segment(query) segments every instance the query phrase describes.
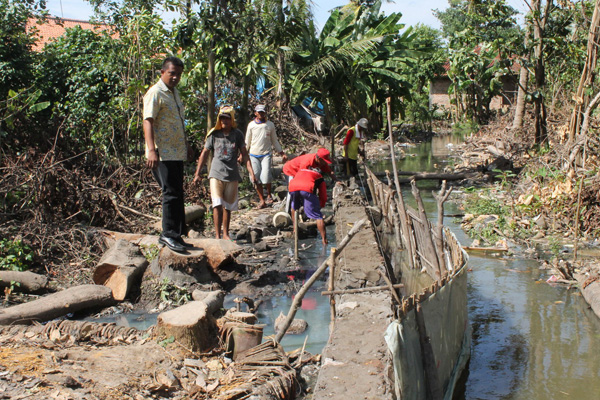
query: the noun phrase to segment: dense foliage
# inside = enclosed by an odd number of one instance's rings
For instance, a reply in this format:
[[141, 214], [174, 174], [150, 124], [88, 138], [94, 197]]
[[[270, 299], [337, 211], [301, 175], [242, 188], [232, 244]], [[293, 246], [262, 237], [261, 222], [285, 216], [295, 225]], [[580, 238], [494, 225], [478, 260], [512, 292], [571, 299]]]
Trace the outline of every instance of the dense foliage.
[[[38, 51], [32, 50], [36, 39], [36, 17], [43, 23], [44, 1], [0, 0], [2, 16], [0, 52], [0, 137], [13, 152], [34, 146], [43, 151], [57, 146], [69, 154], [93, 153], [105, 160], [125, 162], [141, 155], [141, 97], [156, 80], [161, 59], [168, 54], [178, 54], [187, 66], [180, 88], [187, 106], [188, 130], [196, 142], [201, 142], [219, 104], [236, 105], [242, 129], [250, 117], [253, 104], [268, 95], [276, 100], [280, 116], [289, 112], [289, 107], [304, 102], [324, 115], [325, 126], [321, 134], [326, 135], [339, 124], [349, 124], [366, 115], [375, 134], [385, 127], [385, 99], [391, 97], [394, 115], [427, 129], [434, 118], [451, 112], [455, 122], [468, 121], [483, 124], [493, 116], [491, 101], [499, 96], [508, 104], [514, 103], [518, 70], [523, 67], [536, 77], [525, 92], [530, 102], [551, 102], [552, 106], [568, 105], [575, 83], [586, 60], [586, 22], [592, 12], [592, 2], [583, 2], [580, 10], [567, 1], [540, 8], [546, 15], [531, 13], [520, 28], [515, 19], [516, 11], [503, 0], [450, 0], [448, 9], [435, 12], [442, 24], [441, 32], [424, 26], [405, 26], [400, 13], [382, 14], [380, 1], [354, 2], [334, 10], [320, 32], [315, 28], [309, 2], [274, 0], [190, 2], [93, 0], [98, 21], [106, 23], [103, 30], [68, 29], [64, 35]], [[451, 109], [439, 110], [429, 102], [431, 81], [446, 77], [450, 78]], [[181, 17], [170, 26], [159, 18], [160, 9], [179, 10]], [[527, 33], [535, 29], [538, 39]]]

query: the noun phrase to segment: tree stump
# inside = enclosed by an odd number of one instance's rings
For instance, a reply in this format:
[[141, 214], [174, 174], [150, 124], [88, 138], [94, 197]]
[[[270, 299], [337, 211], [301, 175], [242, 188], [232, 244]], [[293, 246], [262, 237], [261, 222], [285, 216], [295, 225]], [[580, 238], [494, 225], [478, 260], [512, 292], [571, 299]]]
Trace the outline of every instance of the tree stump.
[[191, 351], [199, 351], [206, 350], [212, 347], [216, 341], [216, 322], [209, 312], [206, 304], [201, 301], [192, 301], [180, 307], [160, 314], [157, 320], [157, 331], [159, 336], [166, 339], [173, 337], [175, 341]]
[[131, 288], [139, 282], [148, 264], [148, 262], [141, 252], [139, 247], [125, 240], [120, 239], [104, 254], [96, 267], [93, 277], [94, 283], [108, 287], [112, 290], [114, 299], [118, 301], [123, 301], [129, 293]]

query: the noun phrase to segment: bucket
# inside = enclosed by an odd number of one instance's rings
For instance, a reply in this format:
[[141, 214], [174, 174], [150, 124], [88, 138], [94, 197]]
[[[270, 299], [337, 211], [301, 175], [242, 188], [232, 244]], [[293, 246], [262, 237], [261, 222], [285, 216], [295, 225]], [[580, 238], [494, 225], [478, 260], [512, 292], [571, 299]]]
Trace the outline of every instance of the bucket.
[[231, 338], [233, 342], [233, 360], [235, 360], [243, 353], [249, 349], [259, 345], [262, 341], [263, 333], [263, 326], [251, 325], [245, 325], [232, 328], [231, 334]]

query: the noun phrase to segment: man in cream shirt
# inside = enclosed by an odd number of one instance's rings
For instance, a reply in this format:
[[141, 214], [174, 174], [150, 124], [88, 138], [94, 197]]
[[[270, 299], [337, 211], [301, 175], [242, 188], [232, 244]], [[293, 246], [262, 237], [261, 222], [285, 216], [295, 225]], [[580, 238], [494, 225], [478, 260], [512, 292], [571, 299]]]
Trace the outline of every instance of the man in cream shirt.
[[[249, 153], [253, 171], [258, 181], [256, 188], [259, 198], [258, 208], [264, 208], [273, 201], [271, 192], [272, 172], [272, 152], [273, 147], [283, 158], [283, 162], [287, 161], [287, 157], [278, 140], [273, 122], [267, 120], [266, 106], [258, 104], [255, 108], [255, 119], [248, 124], [246, 132], [245, 142]], [[263, 189], [263, 185], [266, 186], [267, 193], [266, 198]]]
[[186, 233], [183, 182], [183, 165], [191, 151], [186, 137], [184, 121], [184, 108], [176, 87], [181, 78], [184, 66], [183, 62], [177, 57], [168, 57], [163, 61], [160, 80], [146, 92], [143, 101], [143, 126], [146, 148], [147, 166], [151, 168], [154, 176], [161, 187], [163, 196], [162, 201], [162, 233], [159, 238], [160, 243], [177, 252], [185, 252], [186, 247], [194, 247], [184, 242], [181, 236]]

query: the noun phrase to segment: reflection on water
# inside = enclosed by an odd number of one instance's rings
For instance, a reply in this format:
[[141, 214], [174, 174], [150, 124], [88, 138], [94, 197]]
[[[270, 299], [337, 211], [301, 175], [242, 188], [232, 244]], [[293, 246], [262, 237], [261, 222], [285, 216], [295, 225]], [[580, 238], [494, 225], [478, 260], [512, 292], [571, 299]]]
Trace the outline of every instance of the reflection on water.
[[[328, 339], [329, 333], [330, 313], [329, 296], [321, 296], [321, 291], [325, 290], [328, 277], [327, 271], [321, 277], [306, 294], [303, 299], [301, 305], [294, 318], [306, 320], [309, 326], [306, 332], [296, 335], [286, 334], [281, 342], [286, 351], [291, 351], [302, 347], [306, 341], [306, 350], [313, 354], [321, 353]], [[324, 247], [321, 242], [321, 237], [299, 240], [299, 248], [307, 248], [299, 251], [301, 270], [305, 272], [304, 277], [296, 282], [298, 291], [302, 285], [326, 259], [332, 247], [336, 246], [335, 226], [330, 224], [327, 228], [328, 245]], [[257, 315], [260, 324], [266, 324], [263, 336], [274, 335], [274, 320], [282, 313], [286, 316], [294, 298], [289, 296], [274, 297], [263, 302], [259, 307]], [[293, 256], [293, 247], [289, 252]], [[227, 301], [225, 307], [231, 307], [230, 306]], [[328, 210], [324, 209], [326, 215]]]
[[[329, 333], [330, 311], [328, 302], [326, 296], [321, 296], [320, 291], [323, 290], [322, 284], [318, 291], [308, 292], [304, 297], [301, 305], [294, 318], [306, 320], [308, 323], [308, 328], [303, 334], [286, 334], [281, 343], [287, 352], [298, 348], [302, 348], [306, 339], [306, 351], [315, 354], [321, 353], [328, 339]], [[285, 296], [280, 297], [273, 297], [264, 301], [259, 308], [257, 314], [259, 324], [265, 324], [263, 335], [265, 337], [275, 334], [274, 329], [274, 323], [276, 319], [282, 312], [286, 316], [293, 301], [293, 297]], [[229, 308], [236, 306], [232, 299], [236, 296], [227, 296], [224, 307]]]
[[141, 330], [145, 330], [156, 324], [158, 313], [130, 312], [132, 313], [127, 313], [113, 314], [97, 318], [91, 317], [84, 319], [86, 320], [101, 323], [114, 323], [118, 326], [132, 327]]
[[[600, 346], [600, 321], [589, 308], [576, 289], [549, 286], [545, 281], [548, 277], [536, 261], [509, 257], [488, 257], [472, 254], [469, 259], [468, 288], [469, 316], [473, 329], [472, 355], [463, 389], [454, 394], [457, 399], [525, 399], [529, 400], [566, 399], [600, 399], [600, 358], [597, 353]], [[398, 166], [404, 170], [433, 171], [433, 164], [442, 165], [444, 161], [431, 154], [431, 146], [423, 144], [411, 150], [416, 156], [411, 158], [422, 160], [426, 165], [422, 168], [414, 166], [406, 167], [407, 161], [401, 159]], [[436, 206], [430, 192], [437, 189], [437, 182], [418, 182], [429, 218], [436, 219]], [[464, 246], [472, 241], [462, 231], [460, 224], [447, 217], [444, 222], [452, 230]], [[408, 188], [403, 188], [404, 199], [414, 207], [414, 201]], [[458, 213], [454, 204], [448, 202], [445, 207], [446, 214]], [[379, 163], [379, 170], [391, 169], [389, 163]]]

